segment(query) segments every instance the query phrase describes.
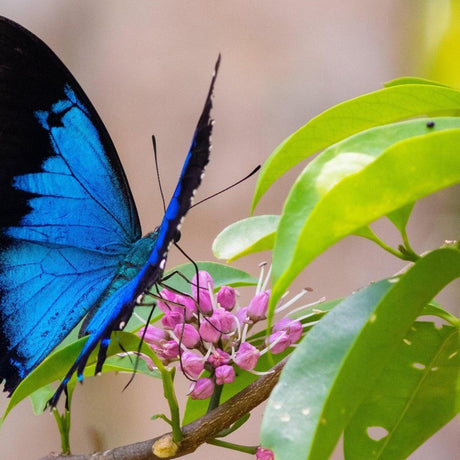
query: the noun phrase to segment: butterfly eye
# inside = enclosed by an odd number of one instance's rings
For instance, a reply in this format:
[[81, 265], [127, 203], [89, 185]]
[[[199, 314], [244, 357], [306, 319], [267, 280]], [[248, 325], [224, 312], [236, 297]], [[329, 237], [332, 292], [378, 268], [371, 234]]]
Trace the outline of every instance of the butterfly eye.
[[178, 230], [177, 228], [176, 233], [174, 237], [174, 243], [180, 242], [179, 241], [181, 237], [181, 233], [179, 229]]

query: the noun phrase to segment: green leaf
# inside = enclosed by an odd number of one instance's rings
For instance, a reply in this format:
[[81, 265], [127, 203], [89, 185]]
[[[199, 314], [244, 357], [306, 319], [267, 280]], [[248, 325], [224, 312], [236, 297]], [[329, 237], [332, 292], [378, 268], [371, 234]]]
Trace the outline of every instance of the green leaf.
[[422, 78], [418, 77], [400, 77], [384, 83], [384, 87], [387, 88], [395, 86], [412, 84], [427, 85], [433, 85], [443, 87], [447, 87], [449, 86], [435, 81]]
[[372, 394], [359, 408], [345, 431], [344, 446], [346, 459], [374, 459], [387, 460], [407, 458], [411, 453], [457, 414], [460, 409], [460, 373], [459, 332], [457, 328], [447, 326], [437, 329], [433, 322], [416, 322], [389, 361], [389, 365], [384, 370], [372, 390]]
[[401, 277], [375, 283], [349, 297], [327, 314], [306, 336], [293, 353], [282, 373], [280, 380], [270, 397], [262, 424], [262, 446], [274, 450], [276, 460], [321, 460], [329, 457], [338, 439], [359, 405], [364, 401], [372, 389], [376, 379], [389, 361], [426, 303], [451, 281], [460, 276], [460, 251], [445, 248], [434, 251], [421, 258]]
[[[460, 181], [460, 156], [458, 150], [460, 139], [460, 129], [447, 129], [423, 135], [411, 137], [391, 145], [368, 165], [335, 183], [329, 178], [320, 180], [322, 191], [327, 189], [325, 183], [329, 180], [330, 189], [321, 195], [315, 185], [327, 164], [322, 156], [337, 162], [341, 154], [327, 150], [309, 165], [293, 187], [284, 208], [278, 229], [273, 258], [273, 276], [274, 282], [271, 299], [271, 309], [293, 280], [307, 264], [333, 244], [379, 218], [410, 204], [422, 197], [452, 185]], [[386, 137], [378, 135], [372, 148], [372, 136], [361, 147], [370, 146], [363, 156], [377, 155], [381, 145], [389, 141]], [[405, 126], [412, 132], [416, 121], [402, 123], [400, 127], [392, 125], [374, 129], [378, 131], [393, 131], [397, 137], [403, 135]], [[348, 142], [344, 142], [333, 148], [341, 152]], [[441, 119], [437, 124], [441, 128], [443, 122], [450, 123], [451, 119]], [[373, 133], [367, 132], [355, 137], [364, 137]]]
[[256, 216], [241, 220], [225, 228], [215, 239], [212, 247], [214, 255], [218, 258], [231, 261], [248, 254], [272, 249], [274, 244], [275, 234], [279, 221], [280, 217], [275, 215], [265, 215], [261, 216]]
[[41, 388], [40, 388], [30, 395], [30, 399], [32, 404], [33, 411], [35, 415], [39, 415], [44, 412], [48, 401], [50, 400], [53, 395], [55, 391], [50, 385], [47, 385]]
[[[9, 403], [2, 418], [3, 421], [8, 413], [21, 401], [39, 389], [54, 382], [63, 378], [81, 351], [87, 339], [87, 336], [57, 351], [50, 355], [33, 371], [20, 383], [10, 398]], [[128, 352], [132, 351], [137, 353], [140, 343], [140, 338], [133, 334], [125, 332], [117, 332], [112, 334], [112, 339], [107, 352], [108, 358], [103, 368], [103, 372], [116, 371], [133, 371], [134, 360], [114, 358], [109, 358], [122, 352], [122, 349]], [[97, 358], [98, 348], [91, 353], [84, 371], [85, 378], [94, 375], [95, 367], [95, 363]], [[151, 376], [157, 377], [159, 373], [146, 370], [146, 368], [140, 359], [138, 370]], [[149, 346], [143, 343], [140, 351], [148, 357], [153, 357], [153, 352]], [[71, 381], [73, 383], [76, 379], [75, 374]]]
[[[256, 285], [258, 280], [242, 270], [223, 264], [211, 262], [197, 262], [198, 269], [210, 272], [214, 282], [214, 288], [217, 289], [225, 285], [236, 287], [241, 286]], [[171, 286], [176, 290], [187, 293], [191, 293], [191, 288], [190, 283], [177, 274], [175, 274], [165, 282], [165, 285]], [[195, 268], [193, 264], [189, 263], [187, 264], [179, 265], [172, 270], [166, 273], [165, 277], [174, 272], [178, 272], [184, 276], [189, 280], [191, 280], [195, 274]]]
[[281, 143], [270, 156], [263, 166], [259, 174], [252, 206], [252, 211], [262, 196], [275, 181], [291, 168], [314, 153], [363, 130], [392, 122], [422, 115], [430, 115], [452, 110], [460, 110], [460, 92], [451, 88], [430, 84], [405, 84], [393, 86], [346, 101], [325, 111], [313, 119]]
[[391, 212], [387, 214], [388, 219], [394, 224], [401, 234], [405, 234], [405, 229], [407, 225], [410, 216], [415, 203], [410, 203], [401, 208]]

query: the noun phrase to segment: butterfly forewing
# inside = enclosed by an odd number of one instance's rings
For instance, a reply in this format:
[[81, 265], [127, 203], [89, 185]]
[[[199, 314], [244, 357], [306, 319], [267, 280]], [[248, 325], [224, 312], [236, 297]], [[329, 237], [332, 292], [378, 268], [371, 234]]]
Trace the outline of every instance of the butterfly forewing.
[[6, 379], [5, 389], [9, 391], [55, 347], [79, 321], [109, 285], [130, 245], [140, 237], [139, 220], [123, 170], [110, 138], [95, 110], [74, 78], [52, 51], [40, 40], [20, 26], [2, 17], [0, 23], [0, 317], [0, 377]]

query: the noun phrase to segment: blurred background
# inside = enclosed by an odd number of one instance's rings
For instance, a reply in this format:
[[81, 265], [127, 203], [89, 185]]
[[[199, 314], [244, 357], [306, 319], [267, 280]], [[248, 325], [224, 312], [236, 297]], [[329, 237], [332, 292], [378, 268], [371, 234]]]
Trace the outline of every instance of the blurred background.
[[[162, 210], [155, 175], [151, 135], [157, 138], [161, 178], [166, 195], [172, 193], [205, 98], [217, 54], [222, 52], [222, 65], [215, 92], [213, 115], [215, 122], [212, 159], [198, 197], [205, 197], [244, 176], [265, 159], [283, 139], [322, 111], [339, 102], [381, 88], [383, 82], [405, 75], [433, 78], [460, 88], [460, 10], [459, 1], [385, 0], [374, 2], [363, 0], [317, 2], [313, 0], [280, 0], [219, 2], [208, 0], [182, 1], [60, 0], [0, 0], [0, 14], [20, 23], [44, 40], [67, 65], [95, 105], [116, 145], [130, 183], [145, 232], [152, 230], [161, 220]], [[74, 394], [71, 442], [74, 453], [88, 453], [150, 438], [169, 430], [162, 421], [150, 421], [152, 415], [166, 410], [159, 382], [139, 375], [125, 392], [121, 392], [130, 376], [105, 375], [98, 378], [88, 378]], [[343, 295], [396, 272], [405, 265], [367, 241], [349, 237], [326, 252], [304, 271], [296, 285], [313, 287], [311, 301], [325, 295], [330, 299]], [[212, 239], [227, 225], [248, 215], [255, 178], [191, 211], [183, 227], [181, 245], [194, 260], [214, 260], [211, 250]], [[53, 416], [33, 416], [29, 401], [25, 401], [8, 416], [0, 432], [0, 459], [33, 460], [61, 447]], [[460, 220], [458, 187], [423, 199], [416, 207], [408, 230], [414, 247], [419, 253], [440, 246], [444, 240], [457, 238]], [[413, 460], [431, 459], [444, 460], [458, 458], [458, 424], [452, 422], [409, 458]], [[279, 213], [290, 186], [303, 165], [276, 183], [259, 204], [256, 214]], [[235, 442], [257, 444], [262, 408], [258, 409], [241, 431], [232, 435]], [[187, 458], [237, 460], [251, 457], [205, 445]], [[459, 284], [450, 286], [439, 298], [447, 308], [458, 313]], [[270, 254], [248, 257], [234, 264], [257, 277], [259, 262]], [[374, 228], [391, 244], [398, 244], [397, 234], [384, 222], [377, 222]], [[168, 260], [169, 268], [185, 261], [174, 249]], [[188, 391], [185, 382], [177, 390], [182, 396]], [[6, 408], [7, 398], [1, 394], [0, 409]], [[344, 458], [338, 450], [333, 459]]]

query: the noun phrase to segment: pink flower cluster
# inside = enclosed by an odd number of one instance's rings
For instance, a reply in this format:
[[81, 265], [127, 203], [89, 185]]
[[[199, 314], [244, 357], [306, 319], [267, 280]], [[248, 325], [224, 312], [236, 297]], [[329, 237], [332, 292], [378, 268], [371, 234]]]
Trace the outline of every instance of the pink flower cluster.
[[[261, 355], [270, 349], [272, 353], [280, 353], [299, 340], [302, 334], [302, 324], [297, 320], [284, 318], [276, 323], [263, 348], [259, 349], [246, 340], [248, 331], [256, 322], [266, 319], [270, 290], [260, 290], [246, 307], [237, 307], [237, 293], [234, 288], [227, 286], [221, 287], [215, 296], [213, 289], [214, 284], [209, 272], [202, 271], [192, 279], [192, 296], [181, 295], [164, 288], [159, 295], [164, 299], [158, 302], [158, 306], [164, 314], [161, 320], [162, 328], [149, 325], [139, 331], [139, 335], [150, 345], [165, 365], [180, 360], [182, 370], [191, 381], [190, 396], [195, 399], [206, 399], [212, 395], [215, 386], [233, 382], [235, 378], [235, 366], [248, 371], [253, 371]], [[199, 377], [205, 369], [209, 372], [209, 377]]]

